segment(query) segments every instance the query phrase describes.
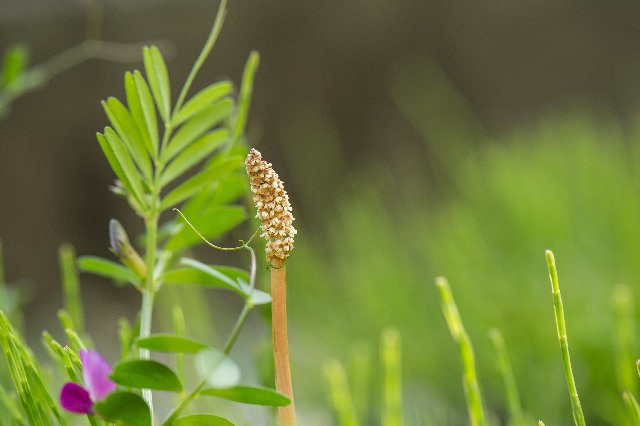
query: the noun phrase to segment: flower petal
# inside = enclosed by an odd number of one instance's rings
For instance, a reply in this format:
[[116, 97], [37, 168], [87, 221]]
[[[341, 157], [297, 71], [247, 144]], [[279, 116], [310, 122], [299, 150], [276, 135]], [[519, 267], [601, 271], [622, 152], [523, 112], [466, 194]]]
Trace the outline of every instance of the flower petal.
[[88, 349], [80, 349], [80, 356], [82, 364], [84, 383], [93, 401], [96, 402], [101, 400], [116, 389], [116, 384], [107, 377], [111, 374], [112, 370], [108, 363], [104, 360], [100, 354], [95, 351]]
[[60, 394], [60, 401], [61, 405], [65, 410], [76, 413], [85, 414], [93, 414], [93, 403], [88, 391], [84, 388], [76, 383], [68, 382], [63, 387]]

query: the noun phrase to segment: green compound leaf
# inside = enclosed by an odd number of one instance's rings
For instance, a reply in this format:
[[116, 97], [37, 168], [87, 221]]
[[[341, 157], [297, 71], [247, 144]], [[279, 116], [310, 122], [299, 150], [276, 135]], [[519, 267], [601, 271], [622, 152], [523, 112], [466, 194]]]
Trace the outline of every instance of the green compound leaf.
[[121, 391], [117, 391], [108, 395], [104, 401], [96, 403], [94, 407], [95, 411], [110, 422], [131, 426], [151, 426], [151, 416], [149, 408], [143, 399], [138, 395], [134, 393]]
[[243, 163], [243, 157], [235, 156], [231, 156], [220, 161], [212, 167], [207, 168], [180, 185], [168, 194], [162, 201], [160, 207], [161, 211], [170, 208], [203, 190], [210, 185], [212, 185], [222, 176], [240, 167]]
[[140, 132], [136, 123], [131, 115], [124, 105], [117, 98], [111, 97], [106, 102], [103, 100], [102, 105], [106, 114], [121, 140], [125, 145], [129, 151], [135, 163], [142, 172], [146, 179], [151, 180], [152, 171], [151, 170], [151, 164], [146, 149], [144, 139]]
[[140, 94], [139, 95], [137, 85], [133, 75], [130, 71], [125, 74], [125, 87], [127, 102], [130, 114], [136, 126], [143, 141], [144, 146], [150, 155], [154, 156], [155, 151], [152, 144], [150, 134], [150, 130], [147, 124]]
[[194, 116], [181, 127], [171, 139], [168, 144], [166, 149], [162, 154], [162, 158], [168, 161], [187, 147], [194, 141], [208, 130], [212, 128], [231, 115], [233, 108], [233, 101], [227, 98], [205, 108]]
[[155, 105], [148, 84], [140, 72], [136, 70], [133, 75], [135, 85], [141, 105], [142, 111], [144, 116], [145, 124], [150, 139], [152, 150], [151, 150], [153, 159], [157, 159], [159, 142], [158, 127]]
[[239, 386], [229, 387], [231, 388], [210, 389], [206, 389], [200, 392], [201, 395], [213, 396], [232, 401], [248, 404], [268, 406], [286, 406], [290, 404], [290, 400], [285, 396], [270, 388], [255, 386]]
[[160, 352], [183, 353], [196, 353], [203, 349], [207, 348], [207, 345], [197, 341], [179, 336], [167, 334], [155, 334], [146, 338], [137, 340], [136, 344], [138, 347]]
[[209, 155], [227, 141], [230, 133], [227, 129], [219, 129], [205, 134], [200, 137], [174, 159], [167, 167], [164, 171], [161, 177], [160, 185], [164, 186], [179, 176], [191, 167], [205, 159]]
[[156, 46], [152, 46], [143, 48], [143, 57], [145, 70], [149, 83], [151, 87], [151, 91], [158, 107], [161, 116], [165, 122], [169, 122], [170, 104], [171, 100], [169, 78], [167, 68], [164, 60], [159, 50]]
[[104, 135], [99, 133], [97, 135], [98, 140], [103, 151], [112, 169], [126, 190], [128, 194], [132, 196], [138, 205], [146, 207], [146, 203], [143, 203], [144, 198], [142, 186], [135, 166], [123, 144], [113, 130], [107, 127]]
[[182, 391], [182, 385], [176, 374], [168, 367], [158, 362], [151, 360], [130, 360], [118, 363], [110, 376], [112, 380], [121, 385], [129, 387], [140, 388], [178, 392]]
[[[207, 239], [211, 240], [231, 230], [241, 223], [246, 219], [245, 208], [238, 206], [213, 206], [203, 211], [193, 219], [192, 224], [199, 233]], [[201, 242], [200, 237], [183, 221], [177, 225], [178, 230], [176, 234], [170, 238], [165, 247], [168, 250], [176, 251], [185, 249]]]
[[141, 285], [139, 278], [128, 268], [118, 263], [102, 258], [94, 256], [83, 256], [78, 258], [76, 263], [79, 269], [86, 272], [112, 279], [117, 283], [131, 283], [137, 287]]
[[212, 388], [228, 388], [237, 385], [240, 379], [240, 369], [236, 363], [222, 352], [214, 348], [210, 348], [201, 351], [197, 354], [195, 359], [196, 363], [196, 370], [201, 380], [206, 380], [207, 384]]
[[171, 423], [172, 426], [233, 426], [234, 424], [228, 420], [222, 417], [217, 416], [210, 414], [195, 414], [179, 418]]
[[218, 100], [230, 94], [234, 84], [228, 81], [222, 81], [208, 86], [200, 91], [177, 112], [171, 121], [173, 127], [176, 127]]

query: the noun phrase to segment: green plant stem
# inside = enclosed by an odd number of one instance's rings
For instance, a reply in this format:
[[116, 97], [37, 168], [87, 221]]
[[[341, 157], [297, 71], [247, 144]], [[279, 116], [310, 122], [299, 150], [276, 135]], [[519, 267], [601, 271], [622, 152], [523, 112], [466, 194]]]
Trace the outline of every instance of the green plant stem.
[[[146, 338], [151, 334], [151, 330], [153, 309], [156, 288], [155, 277], [156, 251], [157, 241], [158, 217], [158, 213], [152, 213], [146, 220], [146, 256], [145, 260], [147, 269], [147, 274], [144, 287], [142, 293], [142, 301], [140, 315], [140, 325], [139, 338]], [[143, 389], [142, 393], [143, 397], [150, 409], [152, 420], [154, 415], [153, 402], [151, 390], [147, 389]], [[146, 349], [140, 349], [139, 356], [142, 359], [149, 359], [151, 353]], [[153, 197], [157, 200], [160, 197]]]
[[574, 421], [577, 426], [585, 426], [585, 421], [579, 398], [577, 389], [572, 371], [567, 334], [562, 301], [559, 285], [557, 271], [554, 256], [552, 250], [546, 250], [545, 254], [547, 262], [551, 284], [554, 303], [554, 310], [558, 336], [560, 342], [564, 366], [565, 374], [569, 390]]
[[330, 399], [338, 421], [339, 426], [358, 426], [359, 424], [351, 392], [350, 391], [346, 373], [343, 365], [335, 359], [329, 359], [325, 361], [323, 368], [324, 373], [329, 385], [330, 395]]
[[[225, 355], [229, 354], [235, 343], [239, 334], [245, 323], [249, 313], [252, 309], [254, 305], [248, 300], [247, 300], [231, 332], [223, 351]], [[204, 378], [192, 391], [185, 395], [178, 405], [174, 408], [163, 423], [163, 425], [170, 425], [181, 413], [190, 401], [197, 397], [200, 392], [208, 381]], [[248, 249], [251, 255], [250, 289], [252, 290], [255, 286], [255, 282], [257, 266], [255, 251], [245, 243], [242, 247]]]
[[380, 354], [383, 371], [383, 391], [382, 420], [381, 424], [384, 426], [400, 426], [404, 423], [402, 409], [401, 351], [400, 334], [396, 329], [386, 328], [381, 335], [380, 348]]
[[507, 401], [509, 409], [510, 420], [510, 424], [524, 424], [524, 420], [521, 405], [519, 394], [517, 386], [502, 333], [497, 328], [490, 330], [490, 338], [495, 349], [498, 369], [502, 377]]
[[65, 308], [71, 319], [73, 327], [77, 332], [82, 333], [84, 329], [84, 321], [81, 297], [80, 292], [79, 281], [76, 270], [75, 264], [76, 260], [76, 256], [74, 248], [69, 244], [63, 244], [59, 250], [59, 262], [61, 267], [64, 295], [64, 302]]
[[448, 281], [443, 277], [437, 277], [436, 284], [440, 291], [443, 313], [447, 322], [451, 335], [458, 344], [462, 360], [463, 370], [463, 383], [470, 420], [473, 426], [484, 426], [486, 423], [483, 406], [480, 388], [478, 383], [473, 350], [471, 342], [465, 330], [452, 294]]
[[226, 14], [227, 0], [221, 0], [212, 28], [207, 39], [186, 80], [180, 93], [174, 109], [174, 113], [178, 112], [184, 102], [190, 88], [198, 72], [204, 63], [211, 51], [218, 37], [223, 25]]
[[634, 393], [637, 389], [637, 375], [634, 366], [634, 354], [636, 353], [635, 332], [635, 324], [634, 303], [632, 291], [628, 286], [622, 285], [618, 285], [613, 292], [613, 303], [616, 320], [617, 348], [616, 367], [618, 379], [618, 391], [622, 392], [627, 391]]

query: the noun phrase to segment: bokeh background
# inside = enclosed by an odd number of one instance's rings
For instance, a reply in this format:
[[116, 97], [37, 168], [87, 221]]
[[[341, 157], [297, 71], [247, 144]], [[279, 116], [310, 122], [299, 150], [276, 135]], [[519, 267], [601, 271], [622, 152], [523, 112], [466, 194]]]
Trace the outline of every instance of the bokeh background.
[[[293, 201], [299, 234], [289, 267], [291, 340], [298, 405], [307, 424], [333, 424], [321, 364], [330, 356], [346, 361], [354, 352], [371, 350], [375, 371], [378, 335], [385, 326], [397, 327], [402, 337], [406, 416], [409, 424], [466, 425], [459, 359], [441, 314], [434, 277], [447, 275], [475, 347], [485, 399], [497, 424], [505, 424], [506, 406], [487, 333], [492, 326], [504, 332], [526, 412], [550, 424], [570, 424], [571, 415], [556, 334], [543, 250], [553, 248], [559, 266], [577, 380], [589, 424], [624, 424], [612, 292], [621, 283], [636, 294], [640, 275], [640, 5], [632, 1], [436, 1], [275, 1], [232, 1], [223, 34], [195, 84], [197, 88], [224, 77], [238, 81], [250, 50], [262, 54], [249, 123], [249, 143], [259, 148], [284, 179]], [[114, 179], [94, 137], [107, 123], [99, 101], [109, 96], [123, 96], [123, 72], [142, 67], [142, 63], [89, 60], [53, 78], [44, 88], [19, 98], [0, 122], [0, 226], [7, 276], [25, 295], [25, 328], [36, 346], [41, 329], [53, 329], [61, 298], [57, 250], [62, 242], [71, 242], [79, 253], [108, 256], [107, 222], [115, 216], [132, 232], [143, 228], [123, 203], [106, 189]], [[101, 39], [118, 42], [160, 42], [167, 57], [174, 93], [178, 91], [208, 33], [218, 2], [199, 0], [107, 0], [100, 3]], [[0, 4], [0, 51], [19, 41], [30, 48], [32, 64], [40, 63], [85, 39], [88, 3], [75, 0], [3, 0]], [[108, 341], [117, 335], [115, 317], [132, 316], [139, 303], [135, 294], [86, 277], [87, 329]], [[378, 384], [371, 385], [369, 424], [377, 424]]]

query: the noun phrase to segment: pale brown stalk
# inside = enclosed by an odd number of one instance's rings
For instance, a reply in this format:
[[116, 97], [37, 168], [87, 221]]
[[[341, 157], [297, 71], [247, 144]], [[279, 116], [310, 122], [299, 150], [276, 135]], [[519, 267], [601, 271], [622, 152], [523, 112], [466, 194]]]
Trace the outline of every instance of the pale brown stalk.
[[290, 369], [287, 326], [286, 295], [286, 267], [283, 263], [280, 267], [272, 267], [271, 272], [272, 316], [272, 331], [275, 374], [276, 390], [289, 398], [291, 402], [288, 406], [279, 407], [279, 412], [280, 426], [292, 426], [296, 425], [296, 417]]
[[279, 408], [279, 426], [293, 426], [297, 425], [295, 412], [290, 368], [287, 329], [286, 298], [286, 270], [285, 263], [293, 247], [296, 231], [292, 224], [294, 220], [290, 203], [282, 182], [270, 163], [263, 161], [260, 152], [252, 148], [245, 162], [250, 182], [254, 202], [257, 209], [257, 218], [261, 220], [262, 237], [266, 239], [266, 259], [271, 268], [272, 314], [272, 332], [276, 390], [289, 398], [291, 402], [288, 406]]

